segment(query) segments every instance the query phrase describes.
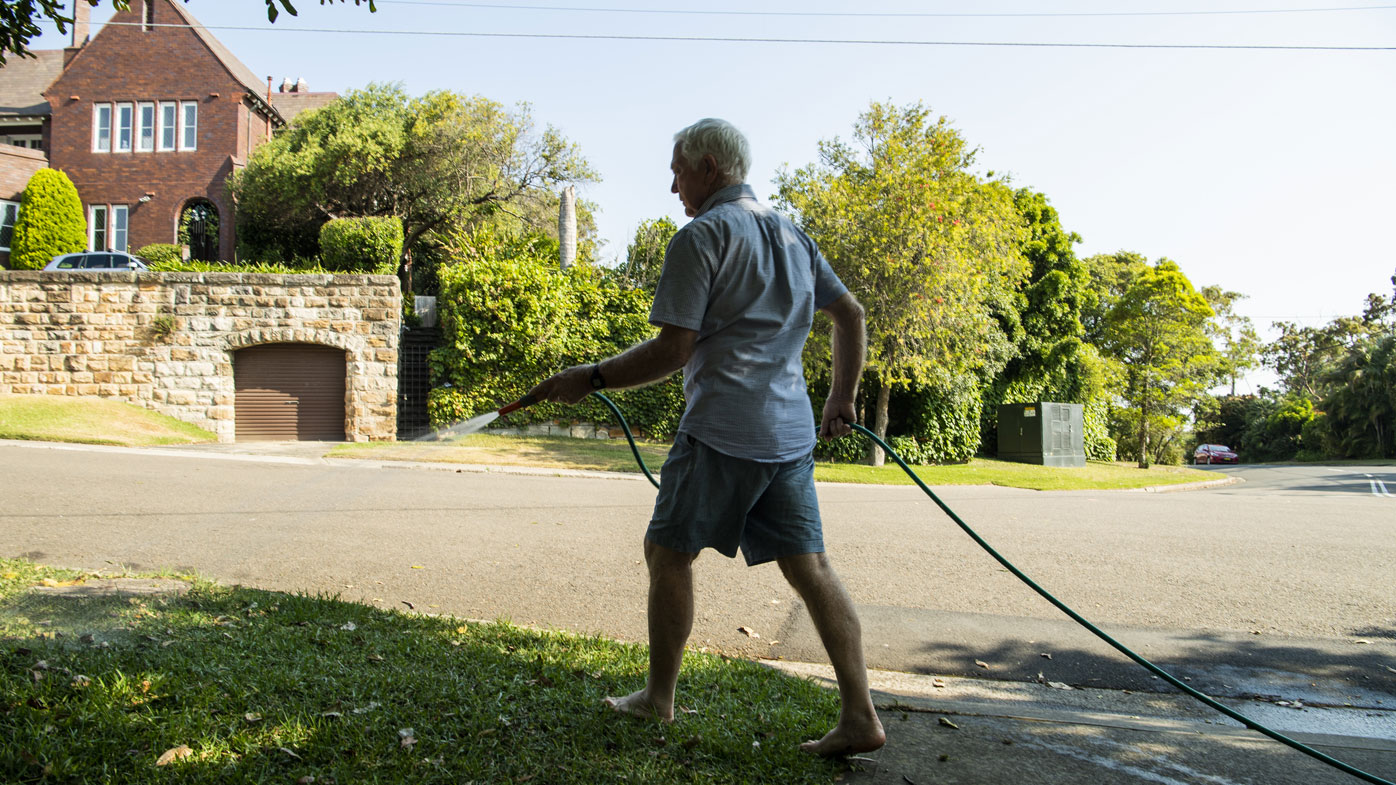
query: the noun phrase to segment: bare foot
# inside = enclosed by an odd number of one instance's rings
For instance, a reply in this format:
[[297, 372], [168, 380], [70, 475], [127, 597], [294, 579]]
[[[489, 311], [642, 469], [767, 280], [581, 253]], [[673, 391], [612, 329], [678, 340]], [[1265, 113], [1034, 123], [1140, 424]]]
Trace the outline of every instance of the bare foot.
[[879, 720], [874, 715], [870, 723], [841, 720], [839, 724], [821, 739], [809, 741], [801, 745], [801, 750], [807, 753], [824, 757], [844, 756], [873, 751], [883, 746], [886, 739], [884, 730]]
[[658, 705], [649, 698], [647, 691], [643, 689], [627, 696], [621, 697], [606, 697], [603, 702], [614, 711], [645, 719], [656, 718], [664, 722], [673, 722], [674, 718], [672, 706], [665, 708]]

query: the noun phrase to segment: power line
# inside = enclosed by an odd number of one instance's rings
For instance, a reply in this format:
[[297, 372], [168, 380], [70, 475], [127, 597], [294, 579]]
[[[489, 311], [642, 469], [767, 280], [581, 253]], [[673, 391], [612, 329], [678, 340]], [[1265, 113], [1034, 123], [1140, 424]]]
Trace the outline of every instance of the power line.
[[[518, 39], [686, 42], [793, 44], [824, 44], [892, 46], [951, 47], [1143, 49], [1164, 50], [1342, 51], [1396, 51], [1396, 46], [1291, 45], [1212, 44], [1153, 44], [1119, 43], [906, 40], [866, 39], [749, 37], [729, 36], [680, 36], [601, 34], [519, 33], [437, 30], [396, 30], [224, 25], [200, 25], [205, 30], [347, 34], [386, 36], [419, 36]], [[139, 22], [108, 22], [109, 25], [126, 26], [191, 28], [196, 26], [177, 24], [161, 24], [151, 25]]]
[[1011, 12], [989, 13], [887, 12], [842, 12], [656, 9], [601, 7], [580, 7], [537, 5], [517, 5], [497, 3], [454, 2], [449, 0], [378, 0], [384, 4], [411, 5], [487, 9], [646, 14], [733, 16], [893, 18], [1022, 18], [1067, 17], [1129, 17], [1249, 15], [1340, 12], [1396, 9], [1393, 5], [1277, 9], [1113, 12]]

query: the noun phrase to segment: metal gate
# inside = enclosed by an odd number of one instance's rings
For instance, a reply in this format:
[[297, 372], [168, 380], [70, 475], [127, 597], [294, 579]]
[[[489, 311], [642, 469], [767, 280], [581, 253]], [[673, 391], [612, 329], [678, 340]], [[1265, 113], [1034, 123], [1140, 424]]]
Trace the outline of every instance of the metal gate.
[[429, 352], [441, 344], [441, 331], [437, 328], [414, 328], [403, 331], [399, 344], [399, 356], [397, 422], [397, 434], [399, 439], [411, 439], [427, 433], [430, 429], [427, 405], [428, 394], [431, 388], [428, 360]]
[[342, 441], [345, 436], [345, 386], [347, 362], [345, 350], [313, 344], [284, 343], [255, 346], [236, 351], [233, 358], [235, 389], [235, 441], [281, 441], [285, 440]]

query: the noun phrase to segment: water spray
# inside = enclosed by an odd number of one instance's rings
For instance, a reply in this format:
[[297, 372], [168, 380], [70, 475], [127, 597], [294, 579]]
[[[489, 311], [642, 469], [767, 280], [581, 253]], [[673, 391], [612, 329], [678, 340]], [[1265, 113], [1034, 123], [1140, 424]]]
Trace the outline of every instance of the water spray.
[[538, 397], [530, 393], [511, 403], [495, 411], [488, 412], [416, 438], [415, 441], [435, 441], [450, 437], [460, 437], [474, 433], [486, 427], [500, 417], [539, 402]]

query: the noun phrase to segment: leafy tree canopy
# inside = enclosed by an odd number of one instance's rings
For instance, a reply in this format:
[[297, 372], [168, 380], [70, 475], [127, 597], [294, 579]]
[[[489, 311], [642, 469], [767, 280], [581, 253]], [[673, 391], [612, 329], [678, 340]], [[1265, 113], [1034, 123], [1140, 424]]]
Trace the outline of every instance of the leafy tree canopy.
[[86, 250], [87, 242], [87, 224], [79, 194], [67, 174], [59, 170], [45, 168], [35, 172], [22, 192], [18, 214], [12, 234], [10, 264], [16, 269], [41, 269], [56, 255]]
[[[0, 4], [0, 66], [6, 62], [8, 55], [31, 56], [28, 46], [30, 40], [43, 32], [41, 25], [46, 19], [56, 23], [59, 33], [66, 33], [68, 24], [73, 23], [73, 17], [67, 13], [68, 0], [6, 0]], [[268, 19], [274, 22], [282, 9], [294, 17], [298, 12], [289, 0], [265, 0]], [[111, 6], [119, 11], [127, 10], [130, 4], [129, 0], [112, 0]], [[376, 12], [375, 0], [353, 0], [355, 5], [367, 4], [371, 12]], [[343, 2], [347, 0], [319, 0], [321, 5]], [[100, 0], [85, 0], [92, 7], [100, 6]]]
[[[495, 101], [438, 90], [414, 99], [396, 85], [373, 84], [352, 92], [325, 107], [297, 118], [292, 127], [257, 149], [245, 169], [234, 177], [230, 186], [238, 204], [239, 237], [244, 237], [252, 257], [275, 253], [287, 258], [312, 253], [320, 224], [338, 217], [393, 216], [401, 220], [404, 232], [403, 266], [410, 279], [412, 249], [424, 238], [490, 219], [542, 224], [556, 232], [556, 189], [561, 183], [594, 181], [598, 178], [576, 148], [551, 127], [536, 135], [527, 104], [510, 110]], [[553, 209], [546, 221], [540, 221], [547, 205]]]
[[1001, 369], [1014, 349], [993, 314], [1030, 271], [1020, 251], [1025, 230], [1005, 181], [973, 174], [974, 152], [945, 118], [935, 119], [921, 103], [905, 107], [875, 103], [857, 119], [850, 142], [836, 138], [820, 142], [818, 163], [777, 174], [778, 204], [792, 212], [868, 312], [868, 372], [877, 379], [878, 397], [875, 427], [880, 436], [887, 432], [887, 405], [892, 387], [919, 384], [952, 387], [966, 374], [990, 377]]
[[650, 291], [654, 290], [661, 274], [668, 245], [679, 228], [674, 221], [666, 216], [656, 219], [642, 221], [635, 233], [633, 241], [627, 248], [626, 259], [615, 268], [614, 276], [624, 286]]

